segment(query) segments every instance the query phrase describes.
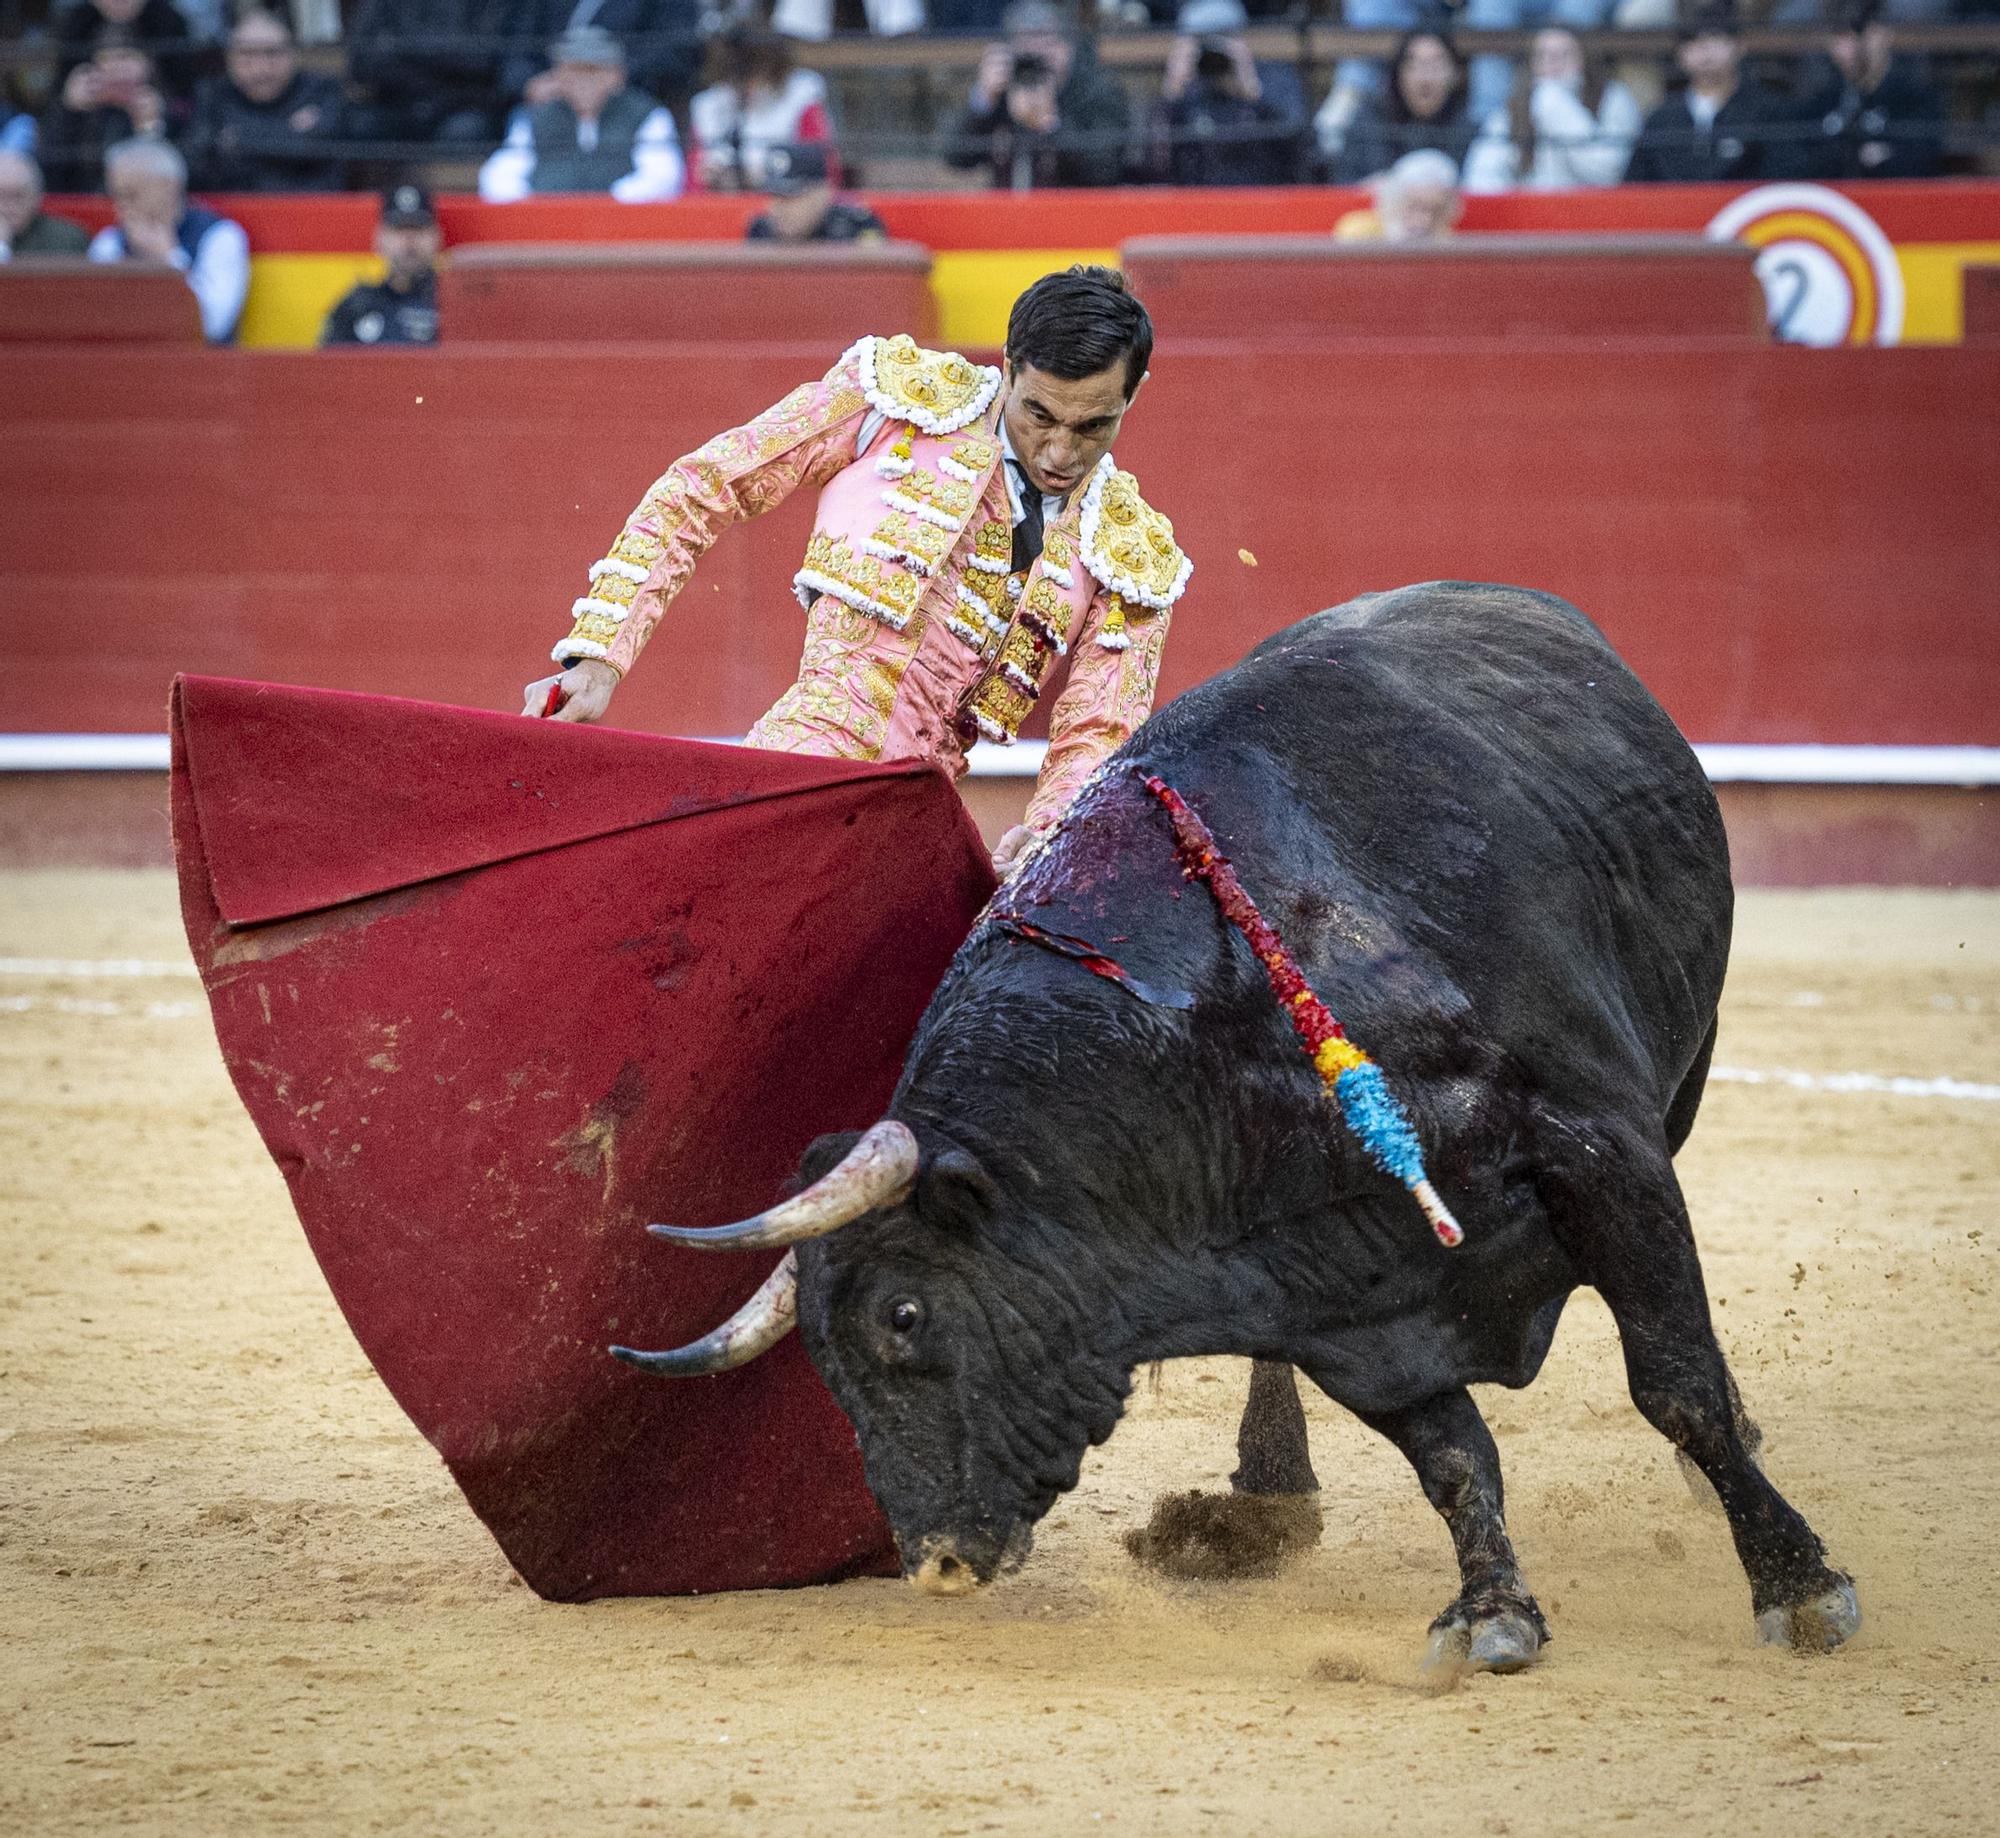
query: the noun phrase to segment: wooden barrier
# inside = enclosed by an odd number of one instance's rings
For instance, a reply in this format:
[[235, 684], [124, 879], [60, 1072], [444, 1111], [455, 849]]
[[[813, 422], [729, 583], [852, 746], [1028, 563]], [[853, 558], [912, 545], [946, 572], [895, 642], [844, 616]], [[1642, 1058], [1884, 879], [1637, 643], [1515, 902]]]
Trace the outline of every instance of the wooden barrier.
[[1967, 265], [1963, 272], [1964, 301], [1963, 337], [1967, 342], [2000, 343], [2000, 264]]
[[199, 344], [203, 336], [197, 303], [182, 274], [163, 263], [94, 263], [84, 258], [27, 256], [0, 264], [0, 344], [115, 343]]
[[[1818, 351], [1666, 340], [1607, 347], [1306, 345], [1217, 339], [1162, 353], [1118, 449], [1198, 564], [1167, 653], [1163, 693], [1186, 689], [1292, 618], [1358, 593], [1440, 575], [1513, 581], [1562, 593], [1595, 617], [1696, 740], [2000, 744], [2000, 542], [1988, 405], [2000, 397], [2000, 348]], [[159, 730], [171, 674], [187, 669], [515, 707], [625, 514], [665, 463], [826, 367], [827, 346], [404, 350], [354, 355], [0, 346], [0, 653], [14, 730]], [[696, 735], [739, 734], [793, 676], [801, 621], [788, 587], [810, 523], [803, 499], [723, 539], [619, 697], [622, 723]]]
[[835, 351], [868, 332], [891, 327], [928, 339], [936, 332], [928, 250], [907, 244], [781, 246], [738, 244], [488, 244], [461, 249], [440, 274], [439, 311], [454, 346], [497, 343], [660, 342], [724, 335], [736, 343], [820, 343]]
[[1766, 305], [1749, 247], [1690, 236], [1565, 237], [1495, 234], [1459, 237], [1433, 245], [1335, 242], [1324, 236], [1142, 237], [1125, 242], [1120, 257], [1134, 286], [1173, 341], [1241, 337], [1250, 300], [1262, 334], [1301, 339], [1460, 339], [1482, 337], [1564, 337], [1596, 340], [1699, 336], [1766, 342]]

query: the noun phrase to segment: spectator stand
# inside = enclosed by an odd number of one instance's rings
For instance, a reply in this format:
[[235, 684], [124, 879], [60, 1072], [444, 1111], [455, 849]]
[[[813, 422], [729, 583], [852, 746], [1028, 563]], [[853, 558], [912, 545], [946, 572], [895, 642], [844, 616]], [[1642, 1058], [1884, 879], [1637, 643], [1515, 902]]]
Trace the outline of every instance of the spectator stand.
[[[844, 152], [870, 187], [939, 189], [982, 185], [983, 174], [952, 174], [937, 155], [936, 130], [961, 104], [991, 35], [911, 34], [887, 38], [844, 32], [817, 43], [797, 45], [800, 62], [826, 77]], [[1947, 150], [1960, 170], [2000, 174], [2000, 18], [1897, 26], [1897, 50], [1931, 59], [1963, 104], [1948, 133]], [[1384, 59], [1394, 47], [1396, 33], [1352, 30], [1310, 10], [1293, 23], [1253, 22], [1244, 35], [1256, 59], [1296, 65], [1311, 104], [1322, 98], [1343, 58]], [[355, 143], [349, 183], [370, 189], [396, 177], [416, 178], [438, 191], [471, 189], [480, 154], [445, 151], [427, 144]], [[1154, 100], [1176, 35], [1168, 30], [1113, 30], [1097, 36], [1098, 59], [1124, 82], [1138, 109]], [[0, 96], [12, 92], [25, 106], [38, 107], [49, 91], [53, 67], [52, 44], [27, 34], [0, 41]], [[1749, 27], [1741, 38], [1746, 60], [1769, 69], [1823, 54], [1833, 29], [1830, 25]], [[1618, 29], [1580, 33], [1586, 54], [1666, 69], [1676, 40], [1671, 31]], [[1534, 33], [1463, 31], [1453, 35], [1467, 55], [1524, 56]], [[347, 70], [347, 49], [301, 32], [301, 62], [308, 71], [339, 77]], [[496, 54], [543, 50], [545, 45], [511, 36], [496, 42]], [[685, 96], [660, 97], [683, 115]], [[218, 52], [199, 53], [205, 65], [219, 62]]]

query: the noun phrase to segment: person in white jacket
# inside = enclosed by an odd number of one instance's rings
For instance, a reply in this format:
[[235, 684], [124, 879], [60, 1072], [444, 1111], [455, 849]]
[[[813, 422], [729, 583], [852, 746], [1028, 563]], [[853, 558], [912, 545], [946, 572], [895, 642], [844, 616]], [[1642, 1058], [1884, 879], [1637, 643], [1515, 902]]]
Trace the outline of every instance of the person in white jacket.
[[1490, 114], [1468, 154], [1463, 169], [1463, 188], [1470, 193], [1493, 193], [1512, 189], [1553, 190], [1607, 186], [1620, 182], [1643, 119], [1639, 104], [1625, 84], [1589, 69], [1578, 37], [1567, 28], [1546, 28], [1535, 35], [1528, 71], [1507, 108]]

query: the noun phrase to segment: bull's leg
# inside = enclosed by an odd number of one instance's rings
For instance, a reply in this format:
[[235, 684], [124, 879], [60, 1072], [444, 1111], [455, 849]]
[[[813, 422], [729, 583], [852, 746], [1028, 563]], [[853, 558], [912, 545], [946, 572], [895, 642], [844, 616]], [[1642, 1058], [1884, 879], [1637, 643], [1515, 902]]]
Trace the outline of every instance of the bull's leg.
[[1543, 1183], [1552, 1223], [1572, 1260], [1602, 1294], [1620, 1330], [1632, 1398], [1643, 1415], [1699, 1468], [1720, 1499], [1750, 1586], [1759, 1639], [1807, 1650], [1831, 1650], [1852, 1635], [1861, 1620], [1852, 1580], [1827, 1565], [1822, 1541], [1758, 1468], [1735, 1387], [1714, 1332], [1686, 1206], [1664, 1147], [1643, 1148], [1597, 1138], [1588, 1168], [1548, 1173]]
[[1364, 1416], [1363, 1420], [1398, 1446], [1414, 1468], [1425, 1493], [1450, 1530], [1461, 1575], [1460, 1595], [1433, 1621], [1426, 1667], [1434, 1671], [1517, 1671], [1535, 1662], [1550, 1636], [1541, 1611], [1524, 1584], [1503, 1518], [1503, 1486], [1497, 1449], [1472, 1397], [1461, 1387], [1395, 1413]]
[[1127, 1534], [1127, 1549], [1140, 1561], [1167, 1574], [1188, 1579], [1213, 1579], [1270, 1574], [1317, 1543], [1322, 1528], [1317, 1479], [1311, 1464], [1306, 1422], [1292, 1367], [1282, 1360], [1253, 1360], [1248, 1399], [1238, 1432], [1238, 1465], [1229, 1495], [1195, 1491], [1161, 1495], [1146, 1527]]
[[1255, 1359], [1252, 1364], [1248, 1397], [1237, 1437], [1239, 1464], [1230, 1478], [1235, 1492], [1257, 1495], [1298, 1495], [1318, 1493], [1320, 1487], [1311, 1463], [1305, 1415], [1292, 1366], [1283, 1360]]

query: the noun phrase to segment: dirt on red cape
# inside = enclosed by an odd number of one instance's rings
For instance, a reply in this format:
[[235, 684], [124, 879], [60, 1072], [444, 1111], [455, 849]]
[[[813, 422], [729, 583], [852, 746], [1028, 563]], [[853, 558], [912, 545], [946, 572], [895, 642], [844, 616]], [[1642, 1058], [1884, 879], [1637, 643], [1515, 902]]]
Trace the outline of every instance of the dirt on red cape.
[[924, 765], [856, 765], [376, 697], [186, 677], [174, 689], [172, 806], [184, 919], [230, 1073], [288, 1187], [319, 1264], [366, 1354], [531, 1587], [553, 1600], [770, 1587], [894, 1569], [893, 1541], [864, 1486], [855, 1438], [793, 1337], [743, 1370], [688, 1382], [654, 1380], [611, 1361], [606, 1344], [678, 1345], [720, 1322], [760, 1284], [774, 1254], [706, 1255], [648, 1237], [649, 1220], [719, 1224], [778, 1198], [812, 1137], [879, 1117], [927, 1000], [994, 884], [977, 832], [942, 774]]

